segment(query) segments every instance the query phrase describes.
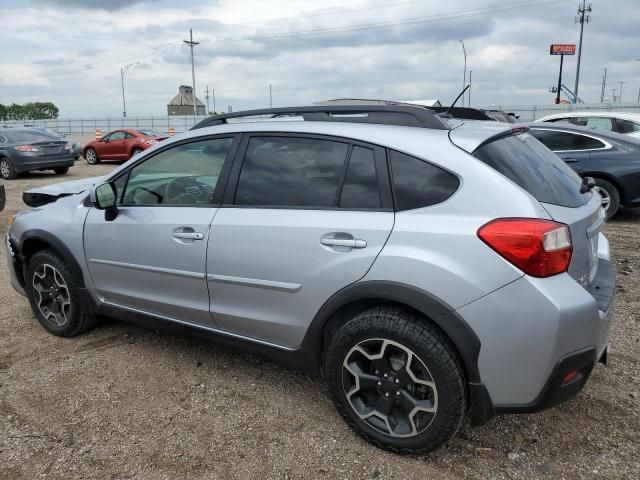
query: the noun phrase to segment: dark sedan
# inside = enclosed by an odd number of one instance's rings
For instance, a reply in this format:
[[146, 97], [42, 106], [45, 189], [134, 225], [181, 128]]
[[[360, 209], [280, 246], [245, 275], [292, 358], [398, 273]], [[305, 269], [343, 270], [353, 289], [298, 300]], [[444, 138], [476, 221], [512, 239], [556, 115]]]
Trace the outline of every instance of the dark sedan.
[[30, 128], [9, 128], [0, 130], [0, 176], [5, 179], [15, 179], [19, 173], [36, 170], [54, 170], [56, 174], [62, 175], [67, 173], [70, 167], [74, 165], [75, 156], [72, 145], [65, 140], [61, 140], [43, 131]]
[[597, 131], [588, 128], [564, 124], [533, 123], [528, 125], [531, 134], [549, 148], [582, 177], [591, 177], [595, 179], [596, 186], [603, 198], [603, 205], [609, 218], [616, 214], [620, 206], [629, 207], [640, 207], [640, 141], [631, 137], [611, 132]]

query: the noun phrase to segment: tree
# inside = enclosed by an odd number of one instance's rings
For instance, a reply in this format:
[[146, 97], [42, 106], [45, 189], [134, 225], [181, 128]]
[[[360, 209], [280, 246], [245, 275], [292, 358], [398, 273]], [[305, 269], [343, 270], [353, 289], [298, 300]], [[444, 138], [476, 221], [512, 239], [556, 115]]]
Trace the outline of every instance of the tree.
[[0, 120], [30, 120], [51, 119], [58, 118], [59, 114], [59, 109], [51, 102], [32, 102], [21, 105], [14, 103], [8, 106], [0, 104]]

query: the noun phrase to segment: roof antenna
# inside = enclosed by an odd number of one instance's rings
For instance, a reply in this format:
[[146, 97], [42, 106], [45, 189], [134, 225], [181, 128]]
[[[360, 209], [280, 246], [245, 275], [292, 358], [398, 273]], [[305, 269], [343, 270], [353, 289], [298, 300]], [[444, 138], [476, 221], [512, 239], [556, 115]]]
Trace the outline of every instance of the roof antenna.
[[440, 115], [443, 116], [450, 116], [450, 112], [451, 110], [455, 105], [458, 101], [465, 93], [470, 87], [472, 85], [468, 84], [456, 98], [449, 108], [444, 112], [445, 113]]

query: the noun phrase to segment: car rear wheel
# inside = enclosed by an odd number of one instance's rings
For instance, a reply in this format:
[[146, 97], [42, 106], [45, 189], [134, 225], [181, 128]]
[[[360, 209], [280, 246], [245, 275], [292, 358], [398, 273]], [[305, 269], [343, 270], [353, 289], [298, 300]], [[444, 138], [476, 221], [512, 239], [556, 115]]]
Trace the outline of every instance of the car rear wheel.
[[4, 179], [13, 179], [17, 178], [17, 173], [14, 168], [11, 162], [6, 158], [0, 158], [0, 175]]
[[134, 148], [131, 153], [131, 157], [135, 157], [136, 156], [143, 152], [143, 149], [139, 148]]
[[55, 168], [54, 171], [57, 175], [64, 175], [68, 173], [69, 171], [69, 167], [57, 167], [59, 168]]
[[350, 427], [367, 440], [384, 449], [400, 453], [423, 453], [431, 451], [446, 443], [457, 431], [466, 411], [466, 396], [463, 371], [455, 349], [444, 335], [432, 324], [412, 310], [391, 306], [383, 306], [367, 310], [359, 314], [339, 329], [331, 340], [325, 357], [324, 372], [335, 406]]
[[94, 165], [100, 163], [100, 160], [98, 155], [96, 151], [92, 148], [88, 148], [85, 152], [84, 156], [88, 164]]
[[26, 281], [26, 289], [31, 307], [39, 323], [49, 332], [58, 336], [71, 337], [87, 331], [96, 325], [96, 319], [87, 309], [86, 302], [83, 301], [83, 296], [80, 280], [77, 275], [54, 250], [46, 249], [35, 253], [28, 262]]
[[605, 211], [607, 218], [608, 219], [612, 218], [618, 211], [620, 207], [620, 195], [616, 187], [608, 181], [596, 177], [594, 190], [596, 190], [602, 197], [602, 205]]

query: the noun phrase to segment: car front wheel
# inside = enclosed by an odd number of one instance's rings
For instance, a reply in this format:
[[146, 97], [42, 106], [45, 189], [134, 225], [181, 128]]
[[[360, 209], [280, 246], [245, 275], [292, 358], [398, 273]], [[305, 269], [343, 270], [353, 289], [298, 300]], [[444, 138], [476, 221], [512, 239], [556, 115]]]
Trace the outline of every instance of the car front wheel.
[[326, 354], [324, 373], [336, 408], [352, 429], [367, 440], [382, 448], [399, 453], [426, 453], [444, 444], [456, 433], [466, 412], [466, 395], [463, 371], [455, 349], [441, 331], [427, 320], [411, 310], [393, 306], [383, 306], [364, 311], [341, 327], [332, 338]]
[[94, 165], [100, 163], [100, 160], [98, 155], [96, 151], [92, 148], [88, 148], [85, 152], [84, 156], [88, 164]]
[[83, 301], [81, 284], [77, 275], [54, 250], [46, 249], [35, 253], [29, 261], [26, 278], [26, 289], [31, 307], [39, 323], [49, 332], [58, 336], [71, 337], [87, 331], [95, 326], [96, 318], [87, 309], [86, 302]]

